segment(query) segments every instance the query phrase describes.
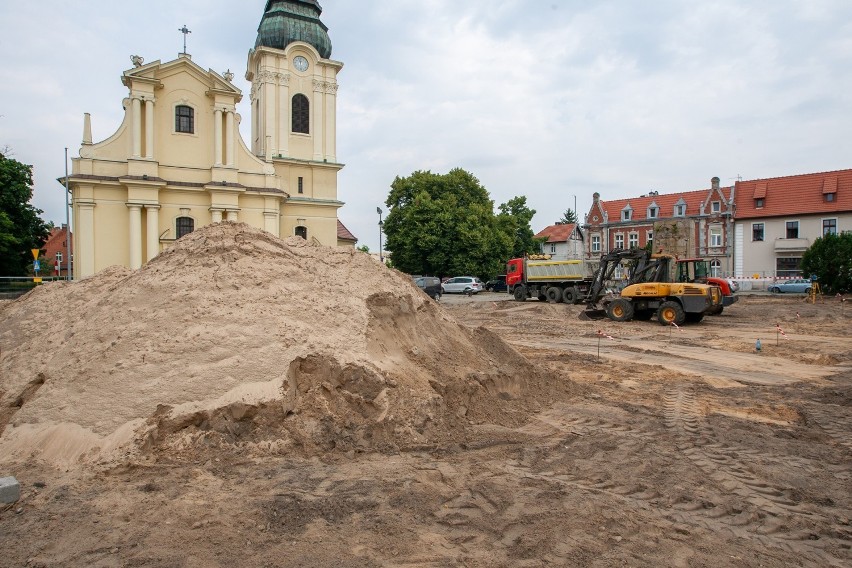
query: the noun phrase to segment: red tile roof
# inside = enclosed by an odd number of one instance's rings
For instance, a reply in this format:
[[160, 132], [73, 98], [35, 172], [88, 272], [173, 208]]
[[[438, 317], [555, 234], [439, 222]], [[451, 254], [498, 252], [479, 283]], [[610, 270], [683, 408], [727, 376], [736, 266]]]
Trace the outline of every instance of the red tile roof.
[[[685, 216], [699, 215], [702, 202], [708, 197], [710, 189], [692, 191], [669, 194], [649, 195], [642, 197], [600, 202], [607, 214], [609, 223], [615, 223], [621, 220], [622, 210], [629, 204], [633, 211], [632, 222], [648, 219], [647, 215], [649, 206], [654, 203], [659, 207], [658, 218], [669, 218], [674, 217], [674, 207], [682, 198], [686, 205]], [[730, 187], [722, 187], [721, 191], [726, 200], [730, 200]]]
[[349, 240], [355, 242], [358, 240], [344, 225], [338, 218], [337, 223], [337, 238], [341, 240]]
[[[852, 212], [852, 169], [844, 170], [737, 182], [735, 195], [736, 209], [735, 218], [742, 219], [827, 213]], [[764, 199], [764, 205], [761, 209], [755, 207], [755, 199]], [[834, 201], [828, 202], [824, 196], [829, 193], [835, 194]]]
[[546, 243], [550, 243], [567, 242], [574, 231], [576, 226], [575, 224], [556, 224], [547, 227], [535, 235], [535, 238], [539, 238], [548, 237]]

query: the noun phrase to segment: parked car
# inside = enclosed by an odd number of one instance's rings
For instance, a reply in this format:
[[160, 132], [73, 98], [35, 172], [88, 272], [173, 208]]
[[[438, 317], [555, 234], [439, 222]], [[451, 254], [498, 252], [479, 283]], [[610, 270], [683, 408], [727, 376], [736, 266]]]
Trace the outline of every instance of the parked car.
[[414, 278], [414, 283], [433, 299], [436, 300], [440, 299], [442, 292], [442, 287], [440, 279], [436, 277], [416, 276]]
[[793, 279], [782, 282], [777, 282], [769, 287], [768, 291], [772, 293], [803, 293], [805, 294], [810, 293], [812, 285], [811, 279]]
[[442, 284], [442, 293], [455, 293], [476, 294], [484, 290], [484, 285], [478, 277], [465, 276], [451, 278]]
[[485, 290], [493, 292], [503, 292], [507, 291], [506, 275], [502, 275], [490, 280], [485, 283]]

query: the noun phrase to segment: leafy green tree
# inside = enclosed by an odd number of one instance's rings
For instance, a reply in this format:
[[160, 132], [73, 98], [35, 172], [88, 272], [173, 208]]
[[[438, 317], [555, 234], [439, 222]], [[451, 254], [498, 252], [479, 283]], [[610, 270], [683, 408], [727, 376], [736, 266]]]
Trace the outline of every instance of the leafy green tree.
[[369, 253], [370, 251], [369, 247], [366, 245], [356, 246], [356, 250], [366, 253]]
[[511, 254], [511, 258], [522, 258], [525, 254], [539, 252], [540, 244], [547, 239], [536, 239], [530, 223], [536, 212], [527, 206], [527, 200], [525, 196], [518, 196], [499, 206], [499, 219], [507, 233], [515, 235]]
[[569, 208], [563, 214], [561, 219], [556, 224], [576, 224], [578, 221], [577, 216], [573, 209]]
[[396, 177], [386, 202], [389, 212], [384, 222], [387, 250], [391, 252], [394, 267], [404, 272], [439, 276], [466, 275], [485, 277], [502, 272], [505, 263], [511, 254], [515, 228], [506, 217], [499, 217], [494, 214], [494, 205], [487, 191], [473, 175], [458, 167], [443, 175], [418, 170], [407, 177]]
[[44, 212], [28, 204], [32, 197], [32, 166], [23, 164], [0, 152], [0, 276], [16, 276], [23, 275], [32, 263], [31, 249], [40, 248], [46, 241], [49, 231], [48, 225], [39, 216]]
[[852, 291], [852, 232], [846, 232], [839, 234], [828, 234], [815, 240], [814, 242], [803, 255], [801, 266], [804, 276], [817, 275], [822, 290], [834, 293], [843, 293]]

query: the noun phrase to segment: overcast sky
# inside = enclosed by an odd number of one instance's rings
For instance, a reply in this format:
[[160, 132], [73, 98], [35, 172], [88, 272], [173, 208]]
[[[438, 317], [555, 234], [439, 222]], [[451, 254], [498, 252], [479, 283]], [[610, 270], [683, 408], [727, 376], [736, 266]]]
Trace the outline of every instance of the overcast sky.
[[[738, 176], [750, 179], [851, 168], [852, 156], [852, 3], [848, 0], [704, 0], [321, 0], [333, 47], [332, 58], [344, 62], [338, 96], [338, 159], [347, 165], [339, 174], [340, 218], [371, 251], [378, 248], [377, 206], [383, 207], [392, 179], [423, 169], [443, 173], [460, 166], [479, 178], [497, 205], [522, 194], [537, 211], [532, 228], [537, 231], [556, 221], [576, 200], [582, 219], [596, 190], [607, 201], [657, 190], [666, 193], [707, 188], [714, 175], [730, 186]], [[94, 0], [79, 2], [1, 0], [0, 11], [0, 148], [9, 147], [17, 160], [35, 166], [35, 205], [57, 224], [65, 221], [62, 187], [54, 180], [64, 174], [64, 147], [75, 157], [81, 144], [83, 112], [91, 112], [95, 142], [112, 135], [123, 120], [121, 72], [131, 67], [130, 54], [142, 55], [146, 62], [173, 60], [182, 49], [181, 26], [189, 26], [188, 51], [201, 67], [233, 71], [244, 96], [240, 108], [243, 138], [250, 139], [249, 84], [244, 80], [245, 64], [265, 6], [265, 0], [150, 0], [140, 3]]]

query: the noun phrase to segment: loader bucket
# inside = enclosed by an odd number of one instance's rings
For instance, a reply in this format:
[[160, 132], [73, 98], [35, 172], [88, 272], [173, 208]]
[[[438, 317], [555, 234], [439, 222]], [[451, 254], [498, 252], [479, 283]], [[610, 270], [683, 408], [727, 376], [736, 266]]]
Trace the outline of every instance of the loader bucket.
[[587, 309], [579, 313], [579, 320], [590, 321], [595, 321], [604, 319], [607, 317], [606, 310], [602, 309], [587, 308]]

